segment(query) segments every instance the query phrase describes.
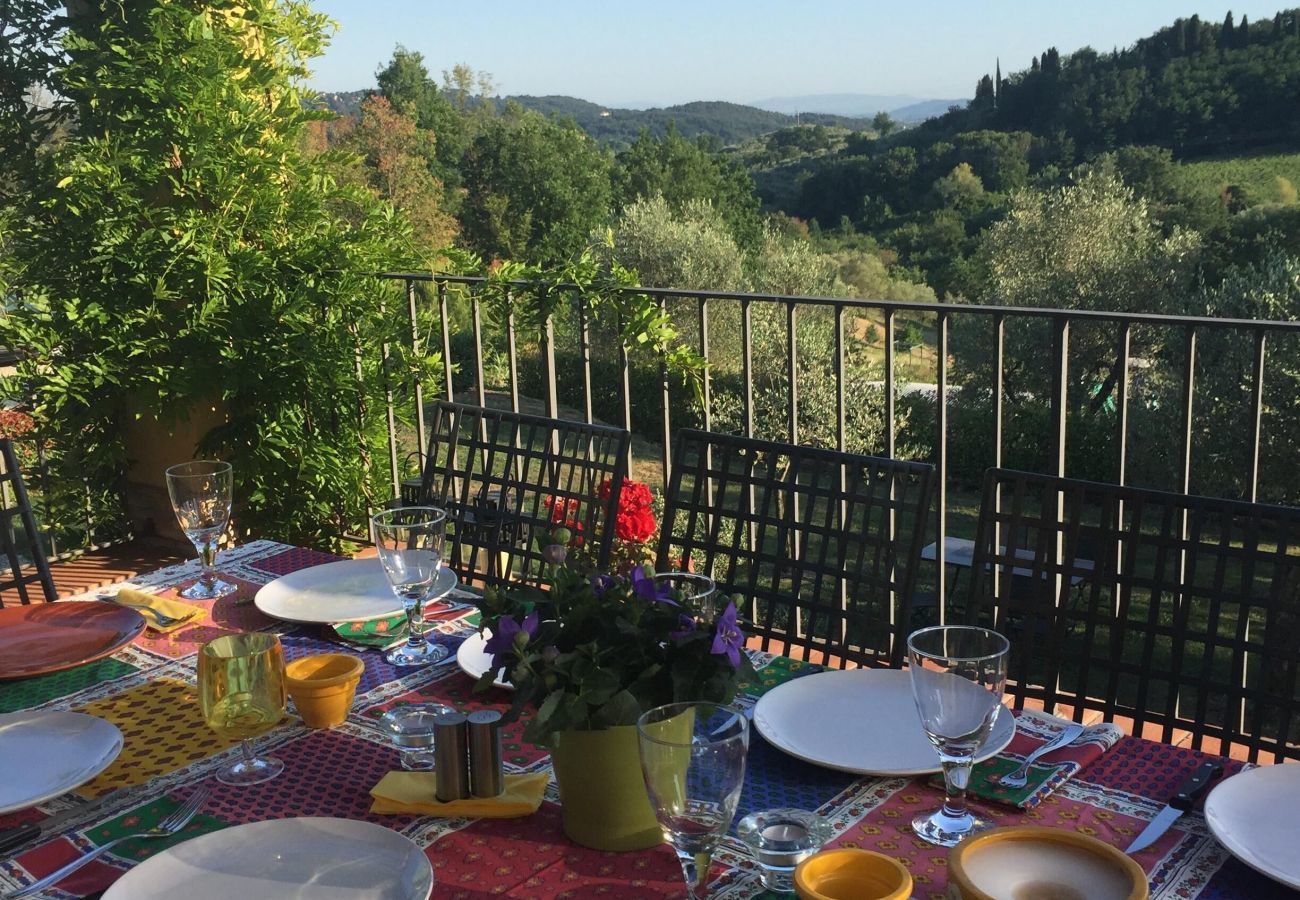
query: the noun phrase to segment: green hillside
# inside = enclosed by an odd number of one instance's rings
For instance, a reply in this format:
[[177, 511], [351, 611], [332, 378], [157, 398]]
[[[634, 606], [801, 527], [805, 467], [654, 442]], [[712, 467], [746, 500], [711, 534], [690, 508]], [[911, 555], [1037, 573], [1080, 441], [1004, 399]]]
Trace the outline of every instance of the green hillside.
[[1245, 190], [1245, 197], [1252, 202], [1295, 202], [1295, 193], [1287, 194], [1287, 184], [1293, 192], [1300, 184], [1300, 153], [1292, 153], [1203, 160], [1183, 164], [1175, 168], [1175, 180], [1188, 195], [1209, 199], [1220, 199], [1231, 185]]

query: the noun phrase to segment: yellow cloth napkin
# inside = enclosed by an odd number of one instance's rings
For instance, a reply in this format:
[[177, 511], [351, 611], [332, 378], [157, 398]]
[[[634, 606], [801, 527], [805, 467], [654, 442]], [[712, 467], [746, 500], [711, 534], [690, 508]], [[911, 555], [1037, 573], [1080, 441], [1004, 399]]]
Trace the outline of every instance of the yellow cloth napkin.
[[128, 587], [122, 587], [117, 593], [115, 601], [121, 605], [139, 609], [146, 609], [162, 615], [181, 620], [166, 626], [160, 625], [155, 616], [145, 613], [144, 617], [148, 628], [163, 634], [169, 633], [184, 626], [191, 620], [203, 612], [202, 608], [185, 603], [153, 595]]
[[505, 774], [503, 793], [493, 798], [471, 798], [443, 803], [435, 798], [435, 772], [394, 771], [386, 774], [370, 792], [375, 799], [370, 811], [375, 814], [411, 814], [446, 817], [505, 818], [521, 817], [535, 812], [541, 804], [549, 778], [549, 773]]

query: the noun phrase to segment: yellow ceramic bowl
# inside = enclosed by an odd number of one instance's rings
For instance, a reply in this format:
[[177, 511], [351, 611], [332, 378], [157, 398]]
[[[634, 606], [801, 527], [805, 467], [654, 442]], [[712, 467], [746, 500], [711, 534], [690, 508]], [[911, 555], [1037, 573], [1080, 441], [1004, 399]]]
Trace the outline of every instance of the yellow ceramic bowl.
[[345, 654], [321, 654], [302, 657], [286, 665], [286, 687], [306, 725], [312, 728], [329, 728], [340, 724], [347, 719], [364, 666], [360, 658]]
[[1077, 832], [1037, 826], [1013, 826], [989, 830], [966, 839], [950, 852], [948, 860], [949, 895], [954, 900], [1018, 900], [1023, 897], [1054, 900], [1147, 900], [1149, 893], [1146, 875], [1134, 860], [1111, 845]]
[[912, 881], [909, 871], [899, 861], [879, 853], [855, 848], [840, 848], [820, 852], [800, 863], [795, 870], [794, 879], [797, 895], [802, 900], [907, 900], [911, 895]]

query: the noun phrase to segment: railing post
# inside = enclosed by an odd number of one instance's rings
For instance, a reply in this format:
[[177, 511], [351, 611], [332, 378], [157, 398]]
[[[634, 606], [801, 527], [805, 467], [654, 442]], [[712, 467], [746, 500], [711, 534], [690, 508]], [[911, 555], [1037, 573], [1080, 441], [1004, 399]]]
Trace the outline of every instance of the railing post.
[[1255, 353], [1253, 371], [1252, 398], [1251, 438], [1249, 485], [1249, 502], [1258, 502], [1259, 464], [1261, 448], [1261, 431], [1266, 348], [1266, 332], [1262, 329], [1258, 329], [1255, 334]]
[[751, 302], [750, 298], [741, 299], [742, 366], [743, 372], [745, 424], [745, 436], [750, 438], [754, 437], [754, 407], [753, 384], [752, 345], [751, 331], [752, 319], [750, 306]]
[[558, 416], [558, 398], [554, 340], [554, 326], [553, 317], [548, 314], [545, 319], [541, 339], [541, 349], [543, 365], [543, 382], [545, 415], [553, 418]]
[[590, 425], [594, 420], [592, 395], [593, 391], [590, 332], [586, 297], [580, 293], [578, 300], [580, 349], [583, 381], [584, 408], [585, 420]]
[[517, 338], [515, 323], [515, 317], [512, 292], [507, 290], [505, 295], [508, 362], [510, 373], [510, 383], [511, 405], [512, 411], [516, 413], [520, 412], [520, 405]]
[[[417, 376], [414, 380], [413, 390], [417, 451], [422, 469], [428, 451], [428, 439], [425, 416], [423, 387], [422, 380]], [[420, 338], [419, 334], [416, 285], [413, 280], [405, 279], [407, 302], [407, 310], [410, 329], [410, 346], [414, 358], [419, 359], [421, 355]]]
[[936, 407], [937, 471], [937, 537], [936, 552], [938, 617], [940, 624], [946, 624], [946, 546], [947, 482], [947, 366], [949, 313], [940, 310], [937, 317], [936, 332], [938, 362]]
[[797, 335], [796, 304], [789, 302], [786, 305], [786, 322], [788, 361], [787, 371], [788, 385], [788, 425], [789, 443], [798, 444], [799, 437], [798, 422], [798, 398]]
[[885, 457], [893, 459], [896, 454], [895, 362], [895, 311], [890, 307], [884, 311], [885, 358], [884, 369], [885, 437]]
[[450, 341], [450, 334], [447, 295], [447, 285], [446, 281], [439, 281], [437, 291], [438, 295], [443, 367], [446, 401], [455, 402], [455, 396]]
[[[670, 483], [671, 473], [671, 399], [666, 354], [661, 352], [659, 356], [659, 373], [661, 385], [662, 419], [662, 469], [663, 483], [666, 491]], [[666, 314], [666, 301], [661, 295], [658, 302], [661, 313]]]
[[1054, 318], [1052, 385], [1051, 405], [1052, 419], [1052, 432], [1050, 436], [1051, 455], [1048, 462], [1049, 473], [1058, 477], [1064, 477], [1066, 473], [1066, 436], [1068, 413], [1069, 383], [1069, 316], [1062, 315]]

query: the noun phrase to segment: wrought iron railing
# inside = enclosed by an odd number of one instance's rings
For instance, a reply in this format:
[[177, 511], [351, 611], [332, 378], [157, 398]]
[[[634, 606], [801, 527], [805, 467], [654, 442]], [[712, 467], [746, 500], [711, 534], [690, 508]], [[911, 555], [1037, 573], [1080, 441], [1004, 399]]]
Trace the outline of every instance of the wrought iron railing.
[[[1102, 353], [1113, 362], [1093, 401], [1106, 406], [1105, 428], [1112, 431], [1105, 451], [1085, 452], [1084, 462], [1105, 454], [1109, 481], [1129, 484], [1135, 452], [1131, 421], [1135, 400], [1159, 433], [1143, 440], [1139, 460], [1166, 459], [1171, 483], [1146, 485], [1194, 493], [1195, 435], [1214, 432], [1214, 421], [1197, 421], [1198, 342], [1213, 340], [1215, 366], [1225, 357], [1249, 359], [1247, 383], [1236, 383], [1240, 402], [1214, 397], [1233, 411], [1221, 425], [1245, 452], [1239, 467], [1225, 461], [1219, 447], [1203, 448], [1209, 483], [1219, 483], [1228, 465], [1234, 489], [1219, 492], [1284, 503], [1292, 497], [1260, 497], [1263, 421], [1267, 410], [1280, 432], [1292, 425], [1288, 398], [1266, 398], [1271, 346], [1282, 346], [1283, 364], [1300, 351], [1300, 322], [1216, 318], [1178, 315], [637, 288], [676, 316], [703, 357], [710, 358], [715, 311], [725, 305], [739, 330], [739, 429], [746, 435], [801, 443], [799, 347], [801, 320], [815, 315], [833, 320], [834, 337], [829, 368], [834, 383], [835, 449], [847, 449], [846, 412], [870, 398], [846, 395], [846, 354], [853, 339], [847, 327], [863, 316], [884, 330], [878, 412], [885, 427], [874, 453], [892, 457], [917, 451], [900, 445], [900, 405], [905, 403], [932, 437], [922, 455], [939, 468], [931, 573], [945, 572], [945, 535], [949, 534], [953, 480], [950, 470], [951, 405], [958, 390], [972, 388], [970, 370], [960, 369], [963, 385], [954, 384], [953, 327], [958, 321], [967, 346], [980, 345], [987, 362], [980, 389], [986, 399], [988, 452], [980, 466], [1007, 465], [1008, 412], [1041, 411], [1040, 468], [1047, 474], [1080, 475], [1066, 466], [1071, 424], [1071, 394], [1082, 389], [1078, 371], [1072, 376], [1072, 332], [1093, 361]], [[561, 412], [555, 320], [547, 318], [537, 334], [522, 341], [513, 305], [488, 304], [482, 278], [394, 272], [383, 276], [404, 283], [412, 353], [427, 354], [430, 343], [442, 357], [442, 395], [482, 405], [487, 401], [486, 348], [504, 344], [503, 389], [518, 412], [527, 379], [548, 416]], [[659, 445], [659, 466], [667, 482], [675, 423], [685, 409], [662, 363], [658, 370], [657, 409], [633, 408], [633, 363], [626, 346], [595, 347], [592, 318], [580, 291], [572, 286], [559, 286], [573, 298], [565, 313], [578, 347], [563, 353], [576, 361], [577, 402], [569, 406], [589, 422], [595, 418], [596, 400], [617, 395], [615, 421]], [[760, 308], [780, 311], [784, 333], [785, 419], [779, 433], [756, 434], [754, 316]], [[903, 388], [918, 381], [900, 374], [899, 325], [919, 318], [931, 330], [934, 380], [905, 398]], [[397, 425], [404, 412], [388, 392], [389, 458], [394, 496], [401, 490], [400, 458], [409, 448], [400, 440]], [[417, 382], [405, 386], [416, 451], [426, 450], [425, 385]], [[690, 405], [692, 424], [714, 430], [715, 370], [702, 374], [702, 403]], [[615, 383], [593, 378], [593, 351], [612, 352], [617, 362]], [[469, 335], [457, 334], [450, 314], [452, 292], [457, 294]], [[1022, 384], [1026, 366], [1046, 376], [1046, 385], [1027, 389]], [[1030, 349], [1031, 360], [1008, 352], [1008, 334]], [[942, 611], [946, 579], [932, 577]], [[536, 378], [520, 378], [531, 361], [537, 364]], [[498, 316], [494, 325], [484, 323], [488, 308]], [[523, 296], [530, 286], [520, 282], [513, 287]], [[1088, 437], [1096, 439], [1096, 418]]]

